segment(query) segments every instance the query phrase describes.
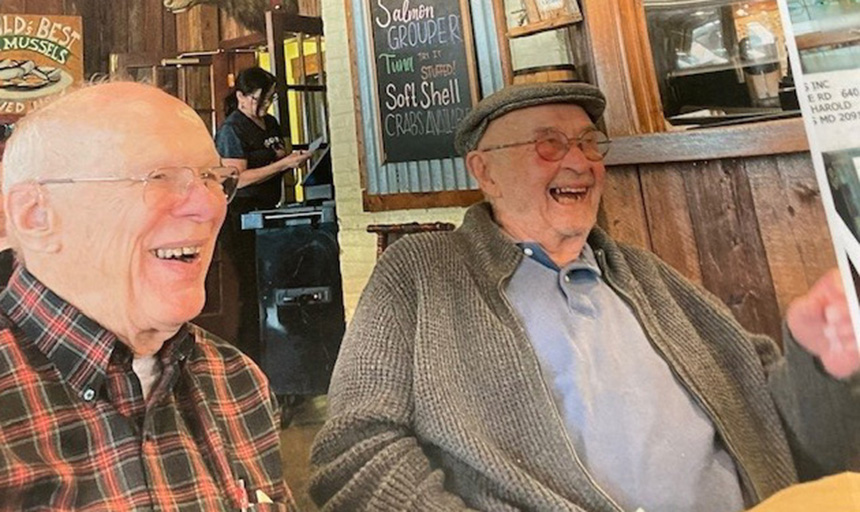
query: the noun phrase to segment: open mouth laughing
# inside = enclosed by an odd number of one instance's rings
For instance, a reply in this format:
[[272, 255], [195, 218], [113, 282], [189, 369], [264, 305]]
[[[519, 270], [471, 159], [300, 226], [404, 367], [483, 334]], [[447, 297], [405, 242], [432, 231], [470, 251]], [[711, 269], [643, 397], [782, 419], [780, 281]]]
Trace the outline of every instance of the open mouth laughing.
[[549, 193], [554, 200], [561, 203], [564, 202], [578, 202], [583, 200], [586, 198], [591, 187], [589, 186], [565, 186], [561, 187], [553, 187], [549, 189]]
[[202, 247], [198, 245], [191, 246], [168, 248], [160, 248], [150, 251], [157, 259], [164, 260], [177, 261], [185, 263], [192, 263], [199, 260]]

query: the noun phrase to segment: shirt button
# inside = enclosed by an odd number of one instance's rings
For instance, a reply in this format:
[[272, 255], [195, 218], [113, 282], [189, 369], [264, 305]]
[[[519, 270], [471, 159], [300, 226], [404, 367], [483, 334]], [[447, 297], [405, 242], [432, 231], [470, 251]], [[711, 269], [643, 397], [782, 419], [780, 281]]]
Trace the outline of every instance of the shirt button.
[[527, 247], [523, 249], [523, 251], [525, 255], [530, 257], [533, 256], [534, 252], [531, 248]]
[[567, 283], [569, 283], [571, 280], [569, 273], [564, 276], [564, 281]]
[[95, 391], [91, 388], [87, 388], [83, 393], [82, 397], [83, 397], [84, 401], [90, 402], [91, 401], [95, 398]]

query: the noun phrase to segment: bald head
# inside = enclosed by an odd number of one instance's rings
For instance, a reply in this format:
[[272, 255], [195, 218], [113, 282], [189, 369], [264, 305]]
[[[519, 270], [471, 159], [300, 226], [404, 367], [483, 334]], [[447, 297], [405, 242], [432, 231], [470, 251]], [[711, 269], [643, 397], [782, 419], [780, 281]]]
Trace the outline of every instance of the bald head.
[[176, 98], [152, 86], [129, 82], [114, 82], [85, 87], [65, 95], [27, 116], [16, 125], [16, 130], [8, 142], [4, 156], [4, 184], [6, 189], [13, 184], [37, 178], [109, 175], [139, 166], [146, 167], [154, 163], [146, 162], [153, 156], [175, 151], [178, 144], [188, 144], [185, 138], [164, 137], [169, 133], [193, 134], [193, 139], [199, 143], [202, 151], [214, 151], [208, 131], [194, 110]]

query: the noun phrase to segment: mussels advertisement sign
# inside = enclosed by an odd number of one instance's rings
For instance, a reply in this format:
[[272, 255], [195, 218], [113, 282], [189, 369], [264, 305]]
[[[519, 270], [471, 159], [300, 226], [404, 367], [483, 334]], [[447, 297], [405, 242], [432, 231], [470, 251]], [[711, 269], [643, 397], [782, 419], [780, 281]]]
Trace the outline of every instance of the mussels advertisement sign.
[[369, 0], [371, 32], [372, 36], [382, 149], [382, 163], [437, 159], [455, 156], [453, 141], [457, 124], [477, 101], [477, 82], [468, 3], [456, 0]]
[[81, 17], [75, 16], [5, 14], [0, 17], [0, 114], [24, 115], [46, 98], [62, 91], [70, 85], [83, 79], [83, 42]]

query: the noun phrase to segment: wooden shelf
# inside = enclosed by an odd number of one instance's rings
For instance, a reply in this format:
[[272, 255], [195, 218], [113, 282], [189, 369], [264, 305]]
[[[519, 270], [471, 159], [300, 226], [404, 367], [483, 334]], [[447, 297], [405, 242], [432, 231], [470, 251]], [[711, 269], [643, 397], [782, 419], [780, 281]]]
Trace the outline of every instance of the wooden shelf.
[[582, 21], [582, 14], [561, 16], [550, 19], [528, 24], [523, 26], [509, 28], [507, 34], [508, 38], [517, 38], [531, 35], [546, 31], [558, 29]]
[[605, 160], [607, 167], [626, 165], [665, 164], [674, 162], [714, 160], [732, 158], [743, 158], [809, 151], [803, 119], [793, 118], [695, 130], [666, 132], [613, 138], [612, 146]]

